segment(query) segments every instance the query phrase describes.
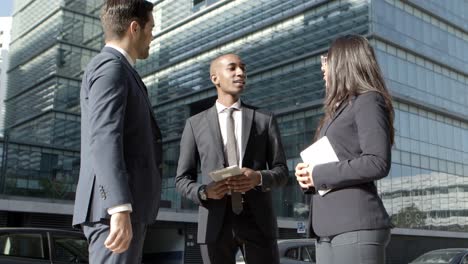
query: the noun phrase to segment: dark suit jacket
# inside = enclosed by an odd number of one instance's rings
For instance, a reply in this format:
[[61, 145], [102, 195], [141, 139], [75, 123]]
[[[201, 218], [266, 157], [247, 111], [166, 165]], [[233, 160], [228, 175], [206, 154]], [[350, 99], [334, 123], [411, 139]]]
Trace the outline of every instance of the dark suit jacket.
[[311, 213], [309, 217], [309, 228], [312, 236], [331, 236], [342, 233], [356, 230], [390, 228], [390, 222], [389, 217], [378, 194], [374, 181], [382, 178], [388, 175], [391, 164], [391, 151], [389, 117], [385, 107], [384, 99], [378, 92], [369, 92], [352, 98], [339, 107], [335, 115], [322, 128], [320, 136], [327, 136], [340, 161], [316, 166], [312, 173], [316, 190], [333, 189], [323, 196], [313, 194], [311, 204]]
[[[214, 243], [222, 227], [226, 207], [227, 195], [223, 199], [202, 201], [198, 195], [198, 191], [202, 184], [207, 184], [212, 181], [208, 174], [209, 172], [223, 168], [227, 166], [224, 158], [222, 136], [220, 130], [216, 105], [188, 119], [182, 137], [180, 145], [180, 152], [176, 180], [176, 188], [184, 196], [199, 204], [198, 243]], [[271, 188], [286, 185], [288, 178], [288, 170], [276, 120], [272, 114], [257, 110], [242, 103], [242, 147], [244, 155], [242, 161], [242, 166], [261, 171], [263, 184], [245, 193], [245, 199], [254, 214], [255, 219], [265, 236], [273, 239], [277, 237], [277, 222], [272, 206]], [[197, 182], [198, 163], [201, 164], [202, 183]]]
[[107, 208], [131, 202], [133, 209], [131, 216], [133, 222], [148, 223], [155, 221], [159, 206], [161, 187], [161, 168], [162, 156], [161, 134], [152, 111], [145, 86], [137, 72], [131, 66], [123, 55], [113, 48], [105, 47], [99, 54], [90, 61], [84, 74], [80, 93], [81, 107], [81, 164], [74, 209], [73, 225], [89, 222], [96, 222], [110, 217], [107, 212]]

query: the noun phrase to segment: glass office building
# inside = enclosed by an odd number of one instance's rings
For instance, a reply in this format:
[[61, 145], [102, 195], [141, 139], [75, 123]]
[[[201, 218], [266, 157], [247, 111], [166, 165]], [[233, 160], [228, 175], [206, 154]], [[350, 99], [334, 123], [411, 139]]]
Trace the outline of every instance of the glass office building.
[[[79, 170], [80, 123], [79, 102], [79, 88], [84, 67], [91, 58], [98, 53], [102, 45], [102, 32], [98, 16], [100, 1], [86, 0], [79, 1], [63, 0], [14, 0], [13, 20], [9, 59], [7, 90], [5, 100], [6, 111], [5, 120], [5, 132], [2, 141], [2, 165], [0, 177], [0, 191], [2, 195], [0, 199], [0, 225], [28, 226], [37, 223], [54, 225], [69, 222]], [[50, 219], [65, 219], [56, 222]]]
[[[311, 143], [318, 121], [322, 117], [321, 102], [324, 96], [324, 84], [320, 67], [320, 55], [325, 54], [332, 40], [341, 35], [353, 33], [367, 36], [374, 47], [388, 86], [394, 98], [396, 138], [390, 175], [377, 183], [383, 200], [395, 226], [387, 263], [406, 263], [427, 250], [445, 247], [467, 247], [468, 229], [468, 79], [468, 5], [467, 1], [399, 0], [159, 0], [154, 2], [155, 30], [149, 58], [136, 65], [148, 88], [151, 101], [164, 137], [164, 157], [162, 205], [157, 224], [149, 230], [145, 251], [154, 259], [166, 257], [184, 263], [200, 263], [196, 242], [196, 206], [176, 193], [174, 180], [178, 158], [180, 137], [187, 118], [211, 106], [216, 98], [216, 92], [209, 79], [208, 69], [210, 60], [221, 54], [231, 52], [239, 54], [247, 65], [248, 82], [242, 99], [249, 104], [272, 111], [277, 115], [290, 171], [291, 178], [285, 188], [273, 191], [274, 203], [278, 217], [280, 238], [302, 237], [297, 232], [297, 224], [306, 220], [309, 197], [304, 197], [294, 179], [292, 170], [300, 160], [299, 152]], [[3, 194], [30, 197], [39, 192], [53, 202], [40, 201], [45, 208], [49, 204], [71, 204], [78, 168], [79, 127], [78, 90], [83, 67], [102, 45], [96, 4], [89, 1], [57, 1], [57, 6], [43, 9], [32, 6], [42, 1], [26, 1], [15, 9], [12, 50], [17, 52], [10, 65], [10, 81], [7, 98], [7, 121], [11, 129], [8, 141], [35, 142], [30, 146], [18, 145], [17, 150], [3, 151], [3, 185], [21, 182], [21, 192], [4, 187]], [[55, 198], [33, 181], [44, 177], [70, 191]], [[24, 11], [24, 16], [36, 18], [27, 25], [15, 24]], [[170, 242], [168, 247], [157, 241], [162, 236]], [[85, 4], [86, 8], [72, 8], [79, 3]]]
[[0, 136], [4, 135], [3, 134], [3, 130], [5, 110], [3, 101], [5, 96], [7, 75], [6, 73], [8, 65], [8, 52], [9, 48], [11, 27], [12, 21], [12, 17], [0, 17]]

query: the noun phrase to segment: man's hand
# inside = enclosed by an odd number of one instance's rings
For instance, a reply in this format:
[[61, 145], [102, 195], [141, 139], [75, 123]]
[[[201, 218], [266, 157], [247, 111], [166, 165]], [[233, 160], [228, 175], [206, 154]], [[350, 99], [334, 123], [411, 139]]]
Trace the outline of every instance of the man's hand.
[[132, 228], [130, 217], [130, 212], [119, 212], [111, 215], [110, 224], [110, 232], [104, 244], [108, 249], [115, 253], [121, 253], [125, 252], [128, 248], [133, 237]]
[[312, 176], [311, 169], [308, 164], [304, 163], [298, 163], [295, 169], [295, 173], [296, 179], [301, 187], [301, 188], [306, 189], [311, 188], [309, 187], [314, 187], [313, 177]]
[[228, 178], [227, 181], [230, 190], [234, 192], [246, 192], [254, 188], [260, 184], [261, 180], [261, 176], [260, 172], [252, 170], [252, 169], [243, 167], [245, 168], [241, 168], [242, 173], [241, 175], [233, 176]]
[[224, 180], [217, 182], [213, 182], [209, 183], [206, 187], [207, 198], [211, 199], [215, 199], [217, 200], [223, 198], [225, 194], [229, 191], [228, 186], [226, 183], [226, 180]]

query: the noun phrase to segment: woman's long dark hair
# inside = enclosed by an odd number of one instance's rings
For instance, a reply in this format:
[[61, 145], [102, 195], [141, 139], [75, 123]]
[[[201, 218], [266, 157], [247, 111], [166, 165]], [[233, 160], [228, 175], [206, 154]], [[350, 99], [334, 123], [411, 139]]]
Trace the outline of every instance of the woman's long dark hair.
[[331, 118], [337, 109], [337, 106], [349, 100], [352, 96], [356, 96], [367, 92], [374, 91], [380, 93], [384, 98], [389, 116], [390, 138], [392, 146], [394, 142], [394, 129], [393, 125], [394, 113], [391, 97], [386, 87], [381, 70], [376, 60], [375, 54], [367, 39], [358, 35], [347, 35], [338, 38], [333, 42], [329, 49], [327, 57], [327, 62], [326, 91], [324, 103], [324, 110], [325, 114], [320, 123], [316, 133], [317, 138], [324, 123]]

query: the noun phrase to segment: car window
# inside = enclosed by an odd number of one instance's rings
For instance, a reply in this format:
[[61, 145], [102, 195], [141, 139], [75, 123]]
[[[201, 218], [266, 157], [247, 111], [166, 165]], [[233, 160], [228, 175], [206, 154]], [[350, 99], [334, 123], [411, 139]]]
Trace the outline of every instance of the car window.
[[463, 260], [462, 264], [468, 264], [468, 255], [464, 257]]
[[[454, 257], [460, 256], [458, 255], [464, 251], [462, 250], [444, 250], [440, 251], [434, 251], [426, 253], [419, 257], [411, 263], [422, 263], [429, 264], [448, 263], [452, 263], [450, 262], [456, 258]], [[460, 259], [460, 257], [457, 258]]]
[[88, 243], [84, 238], [78, 237], [65, 236], [53, 235], [54, 247], [54, 261], [61, 261], [69, 263], [88, 263]]
[[311, 258], [306, 248], [307, 247], [303, 247], [301, 251], [301, 253], [300, 260], [303, 261], [307, 262], [311, 262]]
[[292, 259], [296, 259], [297, 261], [298, 257], [298, 248], [291, 248], [287, 250], [285, 254], [285, 257]]
[[245, 264], [245, 262], [242, 251], [240, 250], [239, 249], [236, 255], [236, 264]]
[[18, 233], [16, 234], [0, 234], [0, 255], [33, 258], [40, 259], [45, 259], [44, 252], [44, 248], [42, 236], [41, 234]]
[[313, 246], [306, 246], [302, 247], [300, 260], [307, 262], [314, 263], [315, 263], [315, 247]]

